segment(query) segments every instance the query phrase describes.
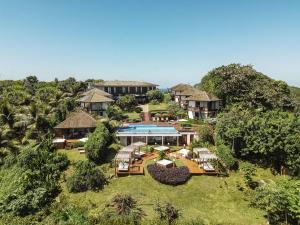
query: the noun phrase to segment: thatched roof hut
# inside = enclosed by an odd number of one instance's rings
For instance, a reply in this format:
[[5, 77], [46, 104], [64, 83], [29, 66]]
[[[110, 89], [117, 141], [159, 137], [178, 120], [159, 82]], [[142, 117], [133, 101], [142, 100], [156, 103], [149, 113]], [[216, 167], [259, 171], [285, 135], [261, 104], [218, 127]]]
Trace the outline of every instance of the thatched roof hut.
[[81, 96], [85, 96], [90, 95], [95, 93], [103, 96], [109, 97], [113, 96], [112, 95], [104, 91], [97, 88], [93, 88], [81, 94]]
[[84, 96], [77, 100], [77, 101], [85, 103], [94, 103], [109, 102], [113, 102], [114, 100], [108, 97], [97, 92], [90, 92], [90, 93]]
[[96, 128], [97, 124], [97, 121], [89, 114], [83, 111], [77, 111], [79, 112], [74, 112], [69, 115], [65, 120], [53, 128], [56, 129], [71, 129], [90, 128]]

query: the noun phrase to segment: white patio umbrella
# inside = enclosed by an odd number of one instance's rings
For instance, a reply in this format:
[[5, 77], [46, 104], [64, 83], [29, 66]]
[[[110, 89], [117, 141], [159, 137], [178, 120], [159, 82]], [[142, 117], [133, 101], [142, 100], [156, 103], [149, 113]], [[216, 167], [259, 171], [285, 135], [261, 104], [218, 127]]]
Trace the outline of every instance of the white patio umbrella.
[[140, 147], [142, 147], [148, 145], [144, 142], [139, 141], [137, 142], [136, 142], [132, 144], [134, 147], [138, 147], [139, 153], [140, 151]]
[[165, 151], [169, 149], [169, 147], [165, 146], [161, 146], [153, 148], [158, 151]]

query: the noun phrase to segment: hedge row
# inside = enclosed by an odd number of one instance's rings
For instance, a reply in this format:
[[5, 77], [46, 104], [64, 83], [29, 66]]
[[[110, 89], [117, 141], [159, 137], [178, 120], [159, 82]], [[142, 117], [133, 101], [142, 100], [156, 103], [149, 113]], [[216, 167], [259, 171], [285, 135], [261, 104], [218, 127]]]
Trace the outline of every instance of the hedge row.
[[166, 168], [155, 164], [150, 164], [152, 165], [148, 165], [147, 168], [149, 173], [152, 177], [154, 179], [161, 183], [169, 185], [177, 185], [185, 183], [189, 178], [190, 177], [190, 173], [187, 167], [186, 166], [170, 168]]

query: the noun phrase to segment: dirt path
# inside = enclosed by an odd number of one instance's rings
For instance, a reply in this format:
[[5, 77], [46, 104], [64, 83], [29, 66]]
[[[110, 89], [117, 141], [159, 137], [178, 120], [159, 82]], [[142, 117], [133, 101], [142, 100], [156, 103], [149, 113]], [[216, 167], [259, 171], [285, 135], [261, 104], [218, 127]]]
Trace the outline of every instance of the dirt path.
[[146, 121], [150, 121], [151, 119], [151, 115], [149, 111], [149, 105], [147, 104], [145, 105], [140, 105], [140, 107], [141, 107], [143, 111], [142, 110], [143, 116], [143, 120]]

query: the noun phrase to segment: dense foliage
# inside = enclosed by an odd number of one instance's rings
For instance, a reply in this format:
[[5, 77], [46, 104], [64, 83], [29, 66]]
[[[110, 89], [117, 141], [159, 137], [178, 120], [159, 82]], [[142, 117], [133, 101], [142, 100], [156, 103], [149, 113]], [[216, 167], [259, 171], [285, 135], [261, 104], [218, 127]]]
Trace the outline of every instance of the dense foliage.
[[170, 203], [168, 202], [165, 204], [164, 205], [159, 202], [157, 202], [154, 209], [156, 213], [157, 213], [160, 220], [164, 220], [167, 221], [168, 225], [170, 225], [173, 223], [180, 217], [181, 213], [179, 209], [178, 209]]
[[296, 175], [299, 174], [300, 166], [300, 138], [300, 119], [299, 115], [291, 114], [286, 112], [274, 111], [263, 112], [258, 110], [249, 110], [238, 107], [232, 107], [230, 111], [225, 113], [220, 114], [218, 118], [217, 131], [225, 145], [231, 146], [236, 157], [258, 162], [264, 165], [271, 166], [278, 171], [281, 171], [283, 167], [289, 169], [291, 173]]
[[92, 190], [96, 191], [97, 190], [102, 189], [107, 182], [107, 180], [105, 176], [102, 171], [98, 168], [96, 166], [94, 163], [87, 161], [80, 161], [76, 163], [75, 168], [75, 172], [72, 176], [68, 178], [67, 183], [68, 190], [71, 192], [83, 192], [88, 190]]
[[102, 220], [105, 218], [107, 223], [110, 224], [138, 224], [140, 223], [142, 218], [146, 215], [135, 199], [130, 195], [126, 194], [116, 194], [111, 200], [111, 201], [106, 204], [105, 210], [103, 214], [99, 219]]
[[126, 95], [124, 96], [120, 96], [116, 102], [115, 104], [123, 110], [126, 111], [134, 111], [135, 107], [136, 109], [137, 103], [134, 96], [130, 95]]
[[298, 224], [300, 220], [300, 180], [290, 180], [284, 179], [284, 180], [277, 182], [266, 183], [256, 189], [256, 193], [255, 197], [252, 202], [253, 206], [265, 210], [267, 213], [267, 217], [271, 225], [272, 224], [280, 224], [284, 222], [287, 224]]
[[153, 164], [152, 164], [147, 166], [148, 171], [151, 176], [156, 180], [161, 183], [171, 185], [179, 185], [185, 183], [190, 177], [190, 173], [187, 167], [184, 166], [171, 168], [167, 168]]
[[223, 100], [223, 106], [239, 103], [251, 108], [261, 108], [264, 110], [277, 109], [290, 110], [294, 108], [294, 102], [288, 85], [282, 81], [276, 81], [255, 70], [249, 65], [244, 66], [239, 64], [230, 64], [230, 65], [218, 67], [209, 72], [202, 80], [199, 86], [202, 89], [216, 95], [218, 97]]
[[109, 152], [109, 146], [111, 143], [111, 136], [109, 131], [105, 125], [104, 123], [99, 123], [93, 133], [89, 135], [88, 139], [85, 145], [86, 154], [88, 159], [96, 163], [104, 163]]
[[21, 172], [21, 176], [10, 182], [13, 182], [12, 190], [2, 197], [0, 201], [0, 212], [5, 213], [9, 212], [15, 215], [20, 215], [22, 216], [34, 213], [36, 212], [52, 201], [54, 197], [58, 194], [60, 190], [59, 179], [62, 171], [68, 166], [69, 162], [65, 155], [61, 155], [49, 152], [47, 148], [35, 147], [30, 147], [23, 150], [17, 158], [17, 164], [13, 165]]
[[155, 90], [148, 91], [147, 93], [147, 97], [149, 101], [158, 101], [156, 102], [160, 103], [164, 101], [164, 95], [159, 89], [155, 89]]

